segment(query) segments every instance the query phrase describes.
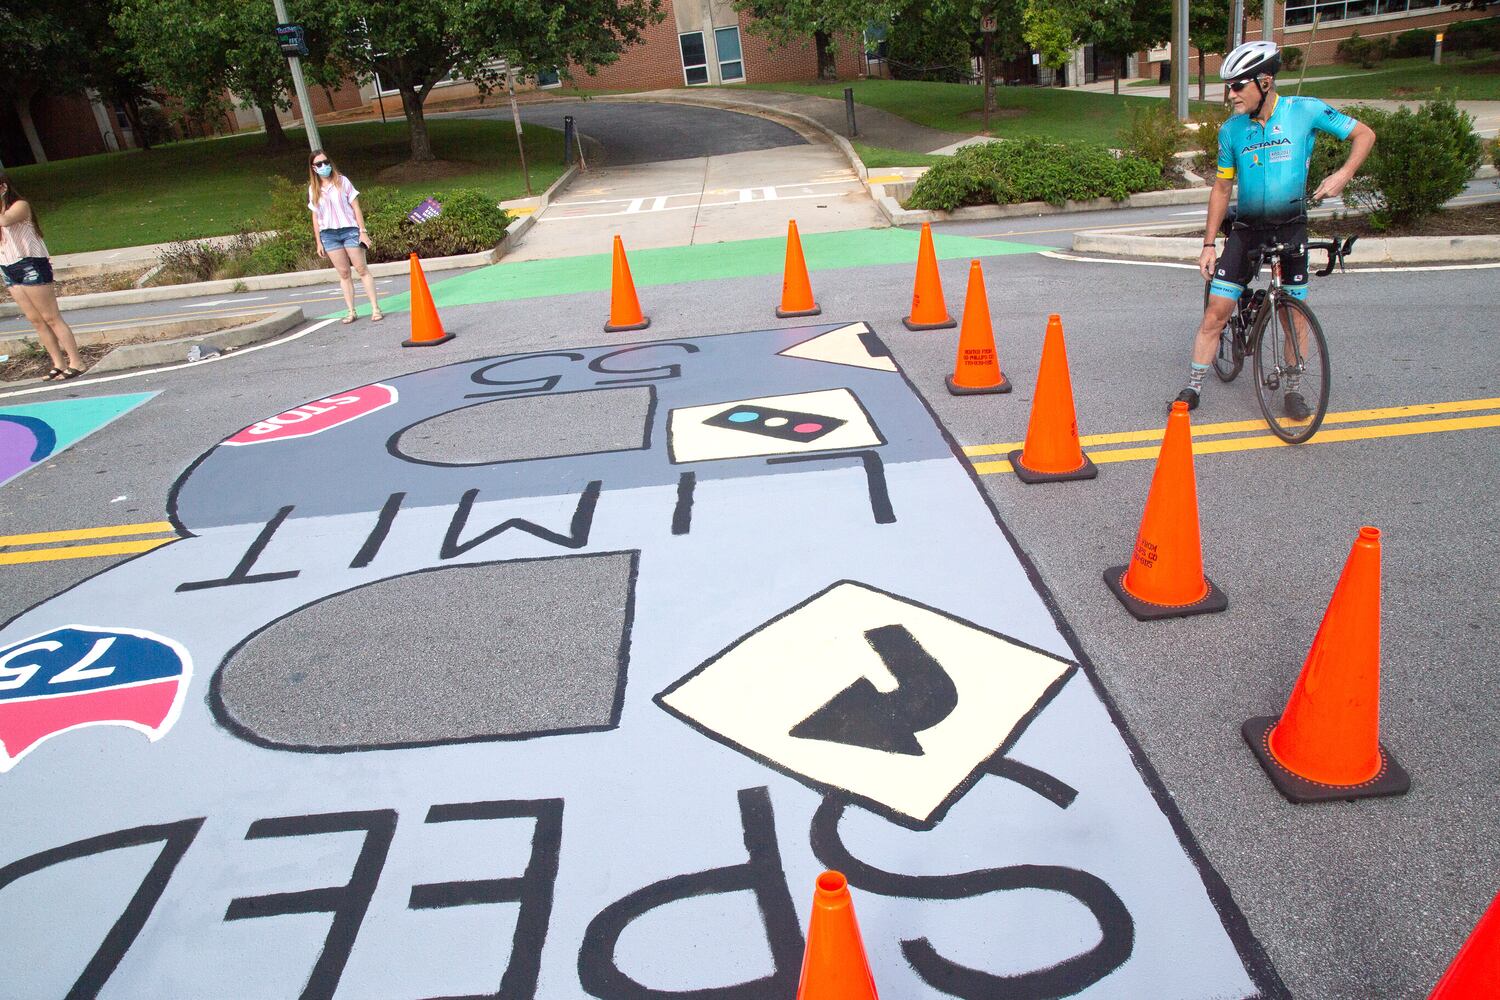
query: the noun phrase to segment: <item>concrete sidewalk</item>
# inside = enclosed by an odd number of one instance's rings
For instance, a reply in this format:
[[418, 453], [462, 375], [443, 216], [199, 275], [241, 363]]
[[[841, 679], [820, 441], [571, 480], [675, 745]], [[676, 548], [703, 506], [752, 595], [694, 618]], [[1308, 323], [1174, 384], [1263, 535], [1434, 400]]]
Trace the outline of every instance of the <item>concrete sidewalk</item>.
[[[810, 118], [841, 136], [848, 137], [845, 107], [842, 101], [808, 95], [775, 91], [758, 91], [739, 88], [722, 87], [718, 88], [694, 88], [690, 91], [671, 89], [631, 95], [632, 99], [675, 98], [687, 93], [696, 94], [707, 92], [720, 102], [770, 111], [792, 112]], [[870, 145], [912, 152], [928, 153], [970, 137], [964, 135], [929, 128], [887, 112], [861, 104], [856, 107], [856, 134], [852, 140]]]

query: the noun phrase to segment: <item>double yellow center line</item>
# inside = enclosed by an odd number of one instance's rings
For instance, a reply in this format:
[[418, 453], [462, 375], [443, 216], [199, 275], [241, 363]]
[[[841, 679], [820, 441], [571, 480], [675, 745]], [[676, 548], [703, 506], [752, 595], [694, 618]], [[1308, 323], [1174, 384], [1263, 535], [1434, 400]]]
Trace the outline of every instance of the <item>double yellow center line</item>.
[[[1500, 410], [1500, 397], [1326, 413], [1322, 427], [1306, 445], [1439, 433], [1500, 426], [1500, 412], [1447, 418], [1441, 415]], [[1193, 425], [1193, 454], [1209, 454], [1289, 446], [1271, 433], [1262, 419]], [[1160, 448], [1157, 444], [1141, 447], [1106, 447], [1141, 442], [1158, 442], [1164, 437], [1164, 428], [1083, 436], [1079, 439], [1089, 458], [1097, 464], [1155, 459]], [[1004, 454], [1024, 446], [1022, 441], [964, 447], [964, 454], [971, 459]], [[1010, 461], [973, 461], [973, 468], [982, 475], [1013, 472]], [[1367, 426], [1344, 427], [1340, 424], [1363, 424]]]
[[[61, 560], [132, 554], [148, 551], [175, 540], [175, 529], [168, 521], [110, 526], [0, 536], [0, 566]], [[130, 541], [91, 542], [93, 539], [136, 538]], [[164, 534], [169, 537], [134, 538], [138, 536]]]

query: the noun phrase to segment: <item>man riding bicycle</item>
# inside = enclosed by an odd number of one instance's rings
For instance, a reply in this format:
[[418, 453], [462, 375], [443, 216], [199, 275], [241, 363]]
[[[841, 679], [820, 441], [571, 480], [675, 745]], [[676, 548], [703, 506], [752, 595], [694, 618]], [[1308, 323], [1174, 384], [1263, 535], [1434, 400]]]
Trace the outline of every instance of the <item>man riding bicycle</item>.
[[[1237, 47], [1225, 58], [1220, 70], [1237, 113], [1220, 127], [1217, 175], [1208, 204], [1205, 237], [1198, 264], [1205, 280], [1211, 280], [1209, 300], [1195, 341], [1188, 384], [1176, 398], [1195, 410], [1222, 332], [1247, 284], [1253, 279], [1251, 256], [1259, 248], [1279, 243], [1303, 248], [1300, 254], [1283, 256], [1282, 285], [1288, 294], [1305, 301], [1307, 292], [1306, 180], [1316, 130], [1353, 141], [1350, 155], [1342, 166], [1322, 181], [1310, 200], [1314, 201], [1339, 195], [1372, 149], [1376, 138], [1372, 130], [1314, 97], [1280, 97], [1274, 84], [1282, 62], [1276, 43], [1252, 40]], [[1216, 267], [1215, 240], [1225, 218], [1235, 181], [1239, 184], [1238, 212]], [[1287, 416], [1303, 420], [1312, 412], [1294, 382], [1288, 383], [1284, 401]]]

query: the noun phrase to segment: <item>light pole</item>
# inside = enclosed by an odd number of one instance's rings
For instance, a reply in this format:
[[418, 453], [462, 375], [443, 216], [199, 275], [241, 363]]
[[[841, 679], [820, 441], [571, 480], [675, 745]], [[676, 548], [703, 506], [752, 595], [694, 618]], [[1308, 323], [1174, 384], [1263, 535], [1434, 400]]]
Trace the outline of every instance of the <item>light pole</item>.
[[1263, 0], [1262, 27], [1262, 39], [1268, 41], [1274, 41], [1273, 35], [1274, 27], [1273, 22], [1275, 7], [1274, 0]]
[[[293, 81], [295, 93], [300, 107], [310, 150], [316, 151], [322, 148], [321, 140], [313, 114], [303, 75], [299, 55], [287, 53], [290, 71]], [[279, 24], [289, 23], [289, 17], [283, 0], [274, 0], [274, 8]]]
[[1179, 121], [1186, 121], [1188, 117], [1188, 74], [1189, 24], [1187, 0], [1174, 0], [1172, 8], [1172, 87], [1173, 111]]

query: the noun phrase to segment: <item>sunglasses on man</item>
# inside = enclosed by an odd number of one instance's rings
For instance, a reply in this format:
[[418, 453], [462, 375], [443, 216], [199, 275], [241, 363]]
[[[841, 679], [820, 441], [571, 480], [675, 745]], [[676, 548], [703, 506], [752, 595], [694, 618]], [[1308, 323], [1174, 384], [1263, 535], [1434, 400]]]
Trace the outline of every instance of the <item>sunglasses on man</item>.
[[1238, 93], [1251, 84], [1253, 80], [1247, 79], [1233, 82], [1228, 85], [1230, 92]]

